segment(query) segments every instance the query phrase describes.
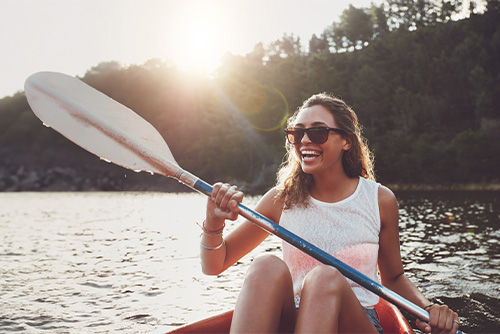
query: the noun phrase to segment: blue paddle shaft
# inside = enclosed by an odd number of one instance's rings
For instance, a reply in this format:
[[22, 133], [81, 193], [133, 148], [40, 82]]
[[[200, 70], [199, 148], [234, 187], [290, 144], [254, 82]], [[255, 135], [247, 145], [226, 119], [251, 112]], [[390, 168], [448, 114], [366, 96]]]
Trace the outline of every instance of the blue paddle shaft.
[[[258, 226], [270, 233], [277, 236], [286, 242], [316, 259], [324, 264], [330, 265], [334, 267], [342, 273], [346, 277], [357, 283], [370, 291], [410, 313], [420, 319], [427, 322], [429, 321], [429, 313], [420, 307], [404, 298], [358, 271], [317, 247], [258, 213], [239, 203], [240, 215], [246, 218]], [[202, 180], [198, 179], [193, 188], [207, 196], [211, 196], [213, 187]]]

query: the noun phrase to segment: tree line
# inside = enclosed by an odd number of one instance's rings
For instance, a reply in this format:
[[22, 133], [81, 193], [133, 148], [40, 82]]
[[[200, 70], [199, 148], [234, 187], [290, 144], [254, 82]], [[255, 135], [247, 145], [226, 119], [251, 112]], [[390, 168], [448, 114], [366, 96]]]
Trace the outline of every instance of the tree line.
[[[357, 113], [376, 158], [375, 167], [378, 179], [385, 183], [411, 183], [440, 184], [499, 181], [497, 171], [500, 161], [500, 8], [498, 1], [487, 1], [484, 12], [478, 13], [472, 0], [466, 9], [460, 1], [428, 0], [388, 0], [381, 5], [364, 8], [348, 7], [338, 21], [327, 27], [320, 36], [312, 35], [306, 50], [298, 37], [288, 34], [267, 46], [260, 43], [246, 56], [226, 54], [220, 68], [211, 75], [188, 73], [163, 60], [153, 59], [144, 64], [125, 67], [116, 62], [102, 63], [90, 69], [81, 79], [135, 111], [153, 124], [163, 136], [180, 165], [209, 182], [230, 181], [260, 191], [271, 186], [284, 153], [284, 128], [287, 117], [310, 95], [320, 92], [330, 92], [344, 99]], [[148, 189], [157, 179], [125, 173], [123, 169], [107, 165], [42, 125], [31, 111], [23, 92], [0, 100], [0, 152], [1, 156], [0, 187], [7, 190], [13, 181], [7, 177], [15, 172], [19, 178], [42, 174], [52, 165], [75, 171], [64, 174], [69, 184], [78, 175], [84, 175], [76, 189], [86, 189], [98, 179], [107, 179], [95, 189]], [[37, 182], [41, 190], [58, 177], [54, 176]], [[469, 13], [465, 19], [453, 20], [454, 14]]]

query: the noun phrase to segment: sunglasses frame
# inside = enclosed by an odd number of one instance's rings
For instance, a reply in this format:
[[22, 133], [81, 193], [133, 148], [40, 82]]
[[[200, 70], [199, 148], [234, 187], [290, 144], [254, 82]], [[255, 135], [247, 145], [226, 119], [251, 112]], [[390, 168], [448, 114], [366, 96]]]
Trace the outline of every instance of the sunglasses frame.
[[[306, 128], [288, 128], [284, 130], [286, 132], [287, 136], [286, 136], [289, 143], [293, 145], [297, 145], [301, 143], [305, 133], [307, 135], [310, 141], [316, 144], [322, 144], [328, 141], [329, 135], [328, 135], [324, 141], [318, 140], [314, 140], [315, 137], [314, 134], [319, 132], [326, 131], [329, 133], [330, 131], [338, 133], [345, 136], [346, 132], [343, 130], [338, 128], [319, 126], [314, 127]], [[300, 138], [298, 142], [293, 142], [289, 139], [292, 135], [295, 140], [296, 134], [294, 133], [301, 133]], [[311, 133], [313, 134], [311, 139]]]

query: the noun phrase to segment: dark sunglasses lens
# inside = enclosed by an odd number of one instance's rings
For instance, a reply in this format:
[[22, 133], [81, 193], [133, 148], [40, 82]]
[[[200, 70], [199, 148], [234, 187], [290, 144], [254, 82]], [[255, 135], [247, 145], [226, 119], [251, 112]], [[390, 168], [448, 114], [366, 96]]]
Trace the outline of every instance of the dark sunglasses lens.
[[302, 139], [304, 134], [304, 130], [302, 129], [294, 129], [290, 131], [287, 134], [288, 139], [291, 144], [298, 144], [300, 143]]
[[317, 128], [313, 129], [309, 129], [307, 132], [309, 138], [312, 142], [317, 144], [321, 144], [325, 143], [328, 139], [329, 133], [329, 129], [325, 128]]

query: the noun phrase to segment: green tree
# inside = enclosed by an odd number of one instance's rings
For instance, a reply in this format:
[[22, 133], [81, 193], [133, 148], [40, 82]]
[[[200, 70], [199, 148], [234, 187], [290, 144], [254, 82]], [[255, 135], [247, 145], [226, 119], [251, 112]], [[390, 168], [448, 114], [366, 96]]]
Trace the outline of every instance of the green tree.
[[377, 6], [373, 4], [372, 5], [370, 9], [371, 20], [373, 24], [373, 29], [374, 37], [382, 35], [384, 35], [389, 32], [388, 18], [386, 13], [383, 8], [383, 6]]
[[331, 35], [336, 44], [337, 50], [346, 49], [353, 47], [359, 49], [367, 45], [374, 35], [374, 29], [371, 17], [364, 8], [357, 8], [352, 5], [349, 5], [348, 9], [344, 10], [340, 18], [340, 23], [334, 23], [331, 30]]
[[385, 3], [389, 13], [390, 26], [398, 28], [403, 28], [408, 30], [412, 30], [416, 29], [439, 22], [445, 22], [451, 19], [452, 15], [460, 12], [462, 8], [461, 1], [457, 0], [452, 0], [448, 1], [444, 0], [386, 0]]
[[494, 102], [495, 98], [494, 96], [495, 90], [489, 89], [489, 87], [495, 86], [495, 81], [493, 77], [483, 69], [480, 65], [476, 65], [470, 72], [469, 79], [473, 88], [476, 97], [475, 102], [475, 113], [478, 118], [487, 117], [495, 117], [498, 109]]
[[319, 54], [328, 53], [329, 53], [329, 43], [327, 38], [325, 34], [323, 33], [319, 39], [314, 33], [309, 42], [309, 53]]
[[268, 55], [271, 59], [277, 61], [281, 58], [293, 57], [300, 56], [302, 52], [301, 46], [300, 37], [295, 37], [293, 33], [289, 34], [285, 33], [281, 38], [272, 43], [269, 47], [267, 51]]
[[458, 173], [469, 180], [478, 180], [485, 181], [499, 178], [496, 171], [500, 162], [500, 143], [498, 135], [489, 134], [482, 131], [474, 130], [467, 130], [460, 133], [453, 139], [452, 144], [456, 152], [456, 157]]

